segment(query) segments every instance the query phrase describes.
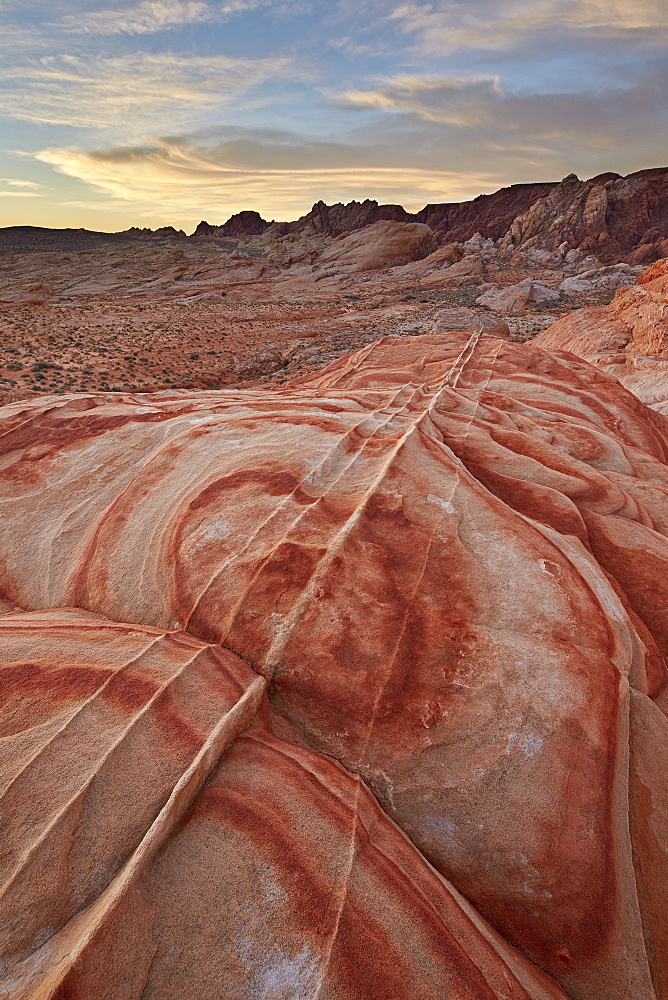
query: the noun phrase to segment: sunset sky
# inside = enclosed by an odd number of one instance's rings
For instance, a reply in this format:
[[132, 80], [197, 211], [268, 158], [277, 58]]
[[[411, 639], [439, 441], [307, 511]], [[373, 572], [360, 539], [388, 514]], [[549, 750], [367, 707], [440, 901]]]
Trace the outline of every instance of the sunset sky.
[[0, 226], [22, 224], [107, 230], [171, 224], [190, 232], [201, 218], [219, 224], [234, 212], [251, 207], [270, 219], [295, 219], [321, 198], [329, 203], [369, 197], [418, 209], [427, 202], [461, 200], [515, 182], [556, 180], [573, 171], [584, 178], [609, 169], [622, 173], [668, 163], [668, 0], [405, 0], [111, 0], [0, 0]]

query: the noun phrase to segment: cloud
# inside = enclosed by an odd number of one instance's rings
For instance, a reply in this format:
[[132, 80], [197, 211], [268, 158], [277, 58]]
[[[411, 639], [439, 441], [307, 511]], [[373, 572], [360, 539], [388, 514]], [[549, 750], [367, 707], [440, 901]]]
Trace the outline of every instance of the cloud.
[[632, 38], [635, 44], [658, 46], [665, 44], [668, 34], [665, 0], [536, 0], [530, 5], [509, 0], [480, 0], [473, 4], [450, 0], [435, 0], [429, 3], [411, 1], [397, 5], [393, 3], [384, 11], [387, 20], [396, 24], [403, 33], [416, 35], [422, 52], [442, 56], [465, 50], [506, 50], [528, 40], [532, 36], [569, 36], [581, 42], [583, 34], [598, 38]]
[[464, 145], [471, 153], [529, 148], [585, 161], [607, 150], [618, 156], [620, 151], [641, 149], [656, 162], [662, 160], [666, 152], [665, 136], [668, 125], [668, 109], [665, 99], [668, 71], [662, 71], [635, 81], [625, 87], [608, 88], [597, 92], [565, 93], [540, 93], [527, 90], [506, 91], [499, 78], [401, 75], [379, 81], [372, 88], [348, 91], [338, 96], [339, 101], [355, 109], [378, 109], [398, 115], [403, 119], [429, 123], [441, 136], [444, 146]]
[[182, 56], [167, 52], [155, 53], [137, 52], [132, 54], [97, 58], [68, 55], [43, 57], [20, 65], [0, 67], [0, 109], [12, 117], [34, 122], [85, 127], [119, 126], [126, 130], [149, 122], [152, 129], [157, 127], [178, 128], [204, 110], [240, 98], [251, 89], [273, 77], [286, 75], [290, 62], [287, 58], [242, 59], [223, 56]]
[[409, 112], [426, 121], [467, 128], [474, 124], [490, 123], [495, 115], [498, 102], [502, 95], [502, 85], [499, 77], [420, 76], [404, 74], [381, 81], [379, 86], [368, 89], [351, 90], [338, 95], [338, 100], [345, 106]]
[[9, 178], [0, 178], [0, 198], [28, 198], [41, 197], [41, 191], [42, 185], [37, 183], [21, 179]]
[[73, 33], [108, 35], [122, 34], [135, 35], [146, 34], [187, 25], [222, 20], [235, 14], [254, 9], [265, 4], [268, 0], [231, 0], [213, 5], [202, 0], [143, 0], [138, 4], [117, 9], [106, 9], [65, 16], [61, 23], [65, 29]]
[[[122, 207], [142, 218], [164, 215], [181, 225], [201, 214], [215, 222], [242, 208], [256, 208], [269, 217], [295, 218], [314, 201], [374, 197], [416, 208], [428, 201], [460, 200], [510, 183], [557, 179], [573, 170], [584, 177], [610, 169], [625, 173], [666, 161], [668, 125], [665, 0], [451, 0], [76, 0], [0, 0], [4, 28], [0, 35], [0, 111], [22, 123], [11, 122], [12, 146], [44, 147], [37, 158], [81, 185], [54, 178], [63, 196], [106, 214]], [[2, 197], [39, 190], [4, 182]], [[219, 23], [250, 11], [253, 17], [220, 30]], [[189, 48], [205, 33], [207, 39], [189, 55]]]
[[21, 179], [7, 178], [0, 178], [0, 184], [5, 184], [11, 187], [15, 187], [29, 189], [35, 191], [41, 187], [41, 185], [37, 183]]
[[210, 146], [199, 144], [193, 139], [164, 138], [149, 146], [115, 148], [90, 152], [50, 148], [38, 154], [38, 158], [66, 175], [80, 179], [115, 199], [135, 204], [140, 213], [160, 205], [189, 219], [206, 214], [218, 221], [243, 208], [254, 208], [269, 218], [296, 218], [324, 195], [333, 201], [372, 197], [418, 208], [427, 201], [464, 198], [478, 193], [481, 187], [492, 191], [498, 182], [489, 172], [472, 170], [464, 178], [459, 171], [409, 165], [405, 162], [387, 166], [387, 150], [343, 143], [311, 142], [288, 134], [234, 130], [229, 139]]
[[665, 160], [668, 110], [664, 97], [668, 83], [668, 71], [663, 70], [623, 87], [572, 94], [506, 90], [499, 77], [401, 74], [376, 80], [371, 87], [350, 90], [333, 98], [340, 109], [371, 112], [375, 116], [338, 138], [318, 139], [275, 129], [224, 128], [159, 139], [149, 143], [93, 150], [52, 147], [36, 155], [39, 160], [113, 198], [136, 206], [139, 213], [160, 205], [188, 219], [205, 214], [218, 221], [243, 208], [254, 208], [270, 218], [295, 218], [318, 199], [346, 201], [371, 197], [417, 209], [427, 202], [462, 200], [514, 183], [559, 179], [572, 171], [586, 177], [611, 169], [625, 174]]

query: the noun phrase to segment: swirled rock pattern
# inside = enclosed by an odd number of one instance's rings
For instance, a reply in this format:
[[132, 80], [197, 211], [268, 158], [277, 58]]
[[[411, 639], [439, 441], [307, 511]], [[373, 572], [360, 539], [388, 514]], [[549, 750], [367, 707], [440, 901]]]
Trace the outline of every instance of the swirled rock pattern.
[[[384, 340], [280, 388], [139, 396], [94, 394], [16, 402], [2, 410], [0, 555], [5, 608], [6, 731], [15, 744], [16, 852], [7, 862], [5, 971], [0, 996], [135, 998], [456, 998], [570, 997], [574, 1000], [665, 1000], [668, 994], [666, 783], [668, 612], [668, 422], [586, 362], [481, 335], [454, 333]], [[31, 780], [46, 791], [63, 771], [63, 789], [30, 799]]]

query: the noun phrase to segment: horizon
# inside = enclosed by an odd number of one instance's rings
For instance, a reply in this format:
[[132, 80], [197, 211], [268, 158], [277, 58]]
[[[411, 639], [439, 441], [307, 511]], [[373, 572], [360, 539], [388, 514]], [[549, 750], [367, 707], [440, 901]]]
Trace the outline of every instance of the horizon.
[[[64, 230], [98, 232], [113, 235], [119, 235], [132, 229], [145, 230], [174, 229], [177, 233], [182, 231], [187, 236], [192, 236], [198, 225], [203, 222], [219, 227], [245, 211], [259, 214], [263, 221], [272, 224], [293, 224], [311, 212], [319, 204], [325, 204], [329, 209], [337, 204], [362, 204], [366, 201], [374, 201], [382, 207], [389, 205], [397, 205], [402, 208], [410, 215], [415, 215], [429, 206], [437, 203], [428, 203], [413, 212], [409, 211], [406, 206], [399, 203], [378, 203], [376, 199], [353, 199], [347, 203], [336, 202], [328, 203], [320, 198], [296, 219], [283, 219], [263, 216], [254, 209], [248, 207], [242, 208], [221, 220], [215, 219], [201, 219], [192, 226], [193, 232], [187, 232], [181, 227], [177, 227], [165, 222], [154, 227], [140, 227], [133, 224], [123, 230], [112, 230], [106, 229], [92, 230], [85, 226], [52, 227], [42, 226], [26, 223], [17, 223], [6, 226], [0, 226], [0, 231], [7, 229], [43, 229], [47, 231], [59, 231]], [[481, 192], [469, 198], [450, 204], [462, 204], [495, 194], [512, 187], [523, 186], [522, 182], [516, 184], [507, 185], [492, 192]], [[641, 168], [632, 174], [639, 174], [651, 171], [668, 171], [668, 167], [654, 167]], [[551, 184], [556, 186], [560, 181], [549, 180], [524, 183], [525, 187], [533, 184]], [[588, 178], [577, 178], [582, 182], [589, 183], [600, 175], [594, 175]], [[602, 174], [615, 172], [603, 170]]]
[[513, 184], [555, 182], [571, 172], [587, 179], [607, 171], [625, 175], [668, 161], [668, 34], [662, 0], [542, 0], [529, 11], [513, 0], [483, 0], [473, 3], [378, 0], [323, 2], [319, 0], [135, 0], [110, 4], [94, 0], [6, 0], [0, 13], [3, 53], [0, 88], [3, 140], [0, 151], [0, 225], [119, 232], [132, 226], [192, 230], [202, 218], [216, 225], [242, 210], [258, 211], [265, 219], [296, 220], [321, 199], [329, 204], [367, 198], [417, 211], [427, 203], [462, 202]]

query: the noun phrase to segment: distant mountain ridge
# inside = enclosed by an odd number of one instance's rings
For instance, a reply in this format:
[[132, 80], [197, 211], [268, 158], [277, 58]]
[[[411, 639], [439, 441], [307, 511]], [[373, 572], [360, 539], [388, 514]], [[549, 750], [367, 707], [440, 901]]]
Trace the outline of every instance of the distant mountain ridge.
[[[255, 235], [276, 228], [277, 235], [290, 231], [305, 236], [318, 234], [338, 236], [381, 221], [416, 222], [428, 224], [440, 243], [463, 242], [477, 234], [502, 242], [506, 248], [556, 250], [564, 243], [587, 254], [594, 254], [605, 262], [629, 255], [634, 263], [648, 263], [668, 254], [668, 167], [642, 170], [624, 177], [613, 172], [603, 173], [583, 182], [572, 173], [559, 182], [513, 185], [468, 201], [427, 205], [417, 213], [408, 213], [402, 206], [393, 204], [382, 205], [373, 200], [328, 206], [322, 201], [317, 202], [309, 213], [292, 223], [269, 223], [255, 213], [238, 213], [220, 227], [200, 222], [195, 235]], [[243, 216], [252, 217], [252, 227], [243, 232]]]
[[635, 264], [645, 264], [668, 255], [668, 167], [641, 170], [624, 177], [611, 171], [583, 181], [572, 173], [559, 182], [513, 185], [468, 201], [427, 205], [417, 213], [410, 213], [398, 204], [381, 204], [371, 199], [329, 205], [319, 200], [306, 215], [293, 222], [274, 222], [263, 219], [257, 211], [245, 210], [235, 214], [222, 224], [199, 223], [191, 237], [169, 225], [156, 230], [133, 228], [121, 233], [95, 233], [84, 230], [51, 230], [34, 227], [11, 227], [0, 231], [0, 253], [87, 249], [113, 241], [132, 239], [199, 239], [240, 240], [258, 237], [269, 240], [291, 233], [303, 238], [320, 235], [338, 237], [382, 221], [427, 224], [440, 244], [464, 242], [477, 234], [494, 241], [509, 254], [526, 250], [580, 250], [607, 263], [624, 258]]

